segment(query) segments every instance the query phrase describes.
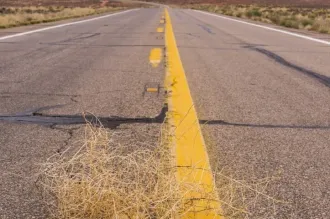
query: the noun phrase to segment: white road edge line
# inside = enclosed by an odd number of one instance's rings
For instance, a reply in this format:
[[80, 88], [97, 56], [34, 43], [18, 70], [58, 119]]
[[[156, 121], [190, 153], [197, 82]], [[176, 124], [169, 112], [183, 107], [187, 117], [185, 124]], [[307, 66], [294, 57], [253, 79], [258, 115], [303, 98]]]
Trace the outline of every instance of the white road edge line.
[[63, 24], [49, 27], [38, 29], [30, 31], [20, 33], [6, 36], [2, 37], [0, 37], [0, 41], [3, 40], [4, 40], [17, 37], [31, 34], [48, 30], [59, 28], [72, 25], [84, 23], [101, 19], [125, 13], [134, 11], [140, 9], [133, 9], [129, 10], [120, 12], [114, 13], [107, 15], [93, 18], [79, 21], [68, 23]]
[[265, 29], [285, 34], [312, 41], [328, 45], [330, 45], [330, 42], [325, 40], [322, 40], [304, 35], [299, 34], [287, 31], [269, 27], [252, 23], [239, 20], [230, 18], [223, 16], [210, 13], [197, 10], [193, 10], [193, 11], [205, 14], [232, 21], [248, 25]]

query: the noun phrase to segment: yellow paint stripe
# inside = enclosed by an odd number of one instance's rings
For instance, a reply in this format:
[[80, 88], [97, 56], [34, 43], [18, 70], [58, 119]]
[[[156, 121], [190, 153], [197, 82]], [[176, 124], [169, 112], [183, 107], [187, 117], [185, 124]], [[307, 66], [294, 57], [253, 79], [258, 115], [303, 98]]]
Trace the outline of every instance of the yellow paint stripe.
[[150, 51], [149, 60], [153, 67], [157, 67], [160, 63], [162, 58], [162, 49], [160, 48], [154, 48]]
[[207, 152], [196, 112], [190, 92], [177, 46], [171, 22], [170, 16], [166, 8], [165, 10], [165, 17], [166, 21], [165, 34], [165, 38], [167, 57], [167, 70], [165, 83], [165, 87], [169, 95], [168, 100], [169, 111], [168, 118], [170, 125], [172, 126], [173, 142], [176, 159], [176, 164], [178, 167], [177, 176], [177, 180], [190, 187], [184, 186], [182, 190], [185, 199], [185, 203], [183, 207], [185, 212], [181, 218], [209, 219], [210, 218], [223, 219], [217, 194]]
[[162, 18], [160, 21], [160, 24], [164, 24], [165, 22]]
[[163, 33], [164, 32], [164, 28], [160, 27], [158, 27], [157, 30], [158, 33]]
[[147, 88], [147, 92], [158, 92], [158, 88]]

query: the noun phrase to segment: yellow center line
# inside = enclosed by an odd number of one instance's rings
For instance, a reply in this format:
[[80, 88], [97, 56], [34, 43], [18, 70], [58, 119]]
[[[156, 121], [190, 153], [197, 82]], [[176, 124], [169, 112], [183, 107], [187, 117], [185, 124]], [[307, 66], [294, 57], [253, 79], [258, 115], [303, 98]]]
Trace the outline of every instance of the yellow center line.
[[157, 30], [158, 33], [163, 33], [164, 32], [164, 28], [160, 27], [158, 27]]
[[190, 92], [188, 84], [177, 46], [171, 22], [170, 16], [166, 8], [165, 11], [165, 38], [167, 61], [167, 70], [166, 74], [165, 85], [168, 95], [167, 101], [169, 106], [168, 121], [171, 126], [172, 141], [176, 159], [176, 165], [178, 166], [177, 179], [183, 185], [182, 192], [184, 195], [184, 212], [181, 218], [189, 218], [208, 219], [210, 218], [223, 219], [219, 202], [206, 148], [200, 127], [199, 122]]
[[147, 92], [158, 92], [158, 88], [147, 88]]
[[160, 48], [154, 48], [150, 51], [149, 60], [153, 67], [158, 67], [159, 63], [160, 64], [162, 57], [162, 49]]

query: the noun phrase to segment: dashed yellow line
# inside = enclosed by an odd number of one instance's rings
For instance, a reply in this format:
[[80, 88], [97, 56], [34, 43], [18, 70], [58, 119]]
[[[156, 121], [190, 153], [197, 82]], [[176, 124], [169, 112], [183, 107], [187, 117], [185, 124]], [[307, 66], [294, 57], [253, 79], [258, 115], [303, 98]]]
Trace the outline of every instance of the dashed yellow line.
[[160, 64], [162, 57], [162, 49], [160, 48], [154, 48], [150, 51], [149, 60], [149, 61], [153, 67], [158, 67], [159, 63]]
[[183, 186], [182, 191], [185, 201], [184, 207], [184, 212], [181, 218], [185, 218], [207, 219], [211, 218], [222, 219], [220, 207], [208, 156], [200, 127], [199, 122], [193, 102], [177, 46], [171, 22], [170, 16], [166, 8], [165, 11], [165, 38], [167, 58], [167, 68], [165, 86], [168, 96], [167, 102], [169, 107], [168, 120], [171, 126], [172, 140], [176, 158], [176, 165], [178, 166], [177, 179], [183, 185], [190, 185], [188, 186]]
[[153, 93], [154, 92], [158, 92], [159, 91], [158, 88], [147, 88], [146, 91], [149, 92]]
[[164, 32], [164, 28], [160, 27], [158, 27], [157, 30], [158, 33], [163, 33]]

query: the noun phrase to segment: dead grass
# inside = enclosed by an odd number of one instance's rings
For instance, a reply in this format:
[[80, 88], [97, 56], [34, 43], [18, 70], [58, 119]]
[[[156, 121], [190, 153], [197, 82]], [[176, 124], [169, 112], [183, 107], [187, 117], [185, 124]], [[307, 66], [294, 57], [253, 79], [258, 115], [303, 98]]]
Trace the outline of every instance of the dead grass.
[[141, 148], [134, 148], [134, 146], [124, 146], [112, 141], [111, 133], [103, 128], [96, 128], [89, 125], [86, 128], [85, 144], [76, 152], [70, 155], [66, 152], [62, 155], [57, 155], [50, 158], [43, 166], [42, 175], [39, 181], [43, 187], [44, 191], [45, 199], [54, 218], [92, 218], [96, 219], [101, 218], [173, 218], [179, 207], [181, 198], [179, 190], [179, 186], [175, 178], [174, 169], [169, 168], [169, 151], [162, 148], [153, 149]]
[[[218, 190], [219, 197], [225, 217], [231, 219], [240, 219], [273, 218], [276, 214], [276, 209], [284, 205], [289, 204], [272, 196], [267, 194], [267, 190], [269, 186], [277, 180], [277, 176], [271, 176], [263, 178], [258, 178], [246, 180], [240, 178], [230, 171], [225, 171], [224, 169], [220, 169], [215, 171], [215, 179]], [[262, 212], [257, 216], [255, 212]]]
[[203, 10], [235, 17], [251, 19], [257, 21], [278, 25], [290, 28], [298, 29], [302, 29], [316, 31], [322, 33], [330, 33], [330, 9], [324, 8], [301, 8], [295, 7], [291, 8], [285, 7], [263, 7], [255, 5], [222, 5], [204, 4], [198, 5], [186, 6], [194, 9]]
[[93, 7], [81, 8], [78, 7], [74, 8], [55, 7], [51, 6], [52, 7], [27, 7], [15, 8], [11, 7], [7, 8], [2, 8], [0, 11], [0, 28], [6, 28], [25, 25], [50, 22], [56, 21], [64, 19], [74, 18], [103, 13], [124, 9], [116, 6], [116, 8], [109, 7], [91, 8]]
[[[57, 154], [49, 158], [42, 166], [38, 184], [42, 190], [43, 197], [48, 206], [52, 218], [63, 219], [82, 218], [86, 219], [113, 218], [127, 219], [132, 218], [175, 218], [194, 208], [193, 201], [185, 200], [183, 191], [204, 191], [201, 185], [193, 185], [177, 181], [175, 176], [177, 169], [175, 165], [168, 140], [167, 124], [163, 125], [160, 146], [156, 148], [138, 148], [133, 145], [124, 146], [113, 140], [114, 132], [110, 132], [102, 127], [86, 126], [85, 139], [82, 147], [78, 149], [69, 148], [61, 154]], [[238, 219], [249, 218], [249, 209], [253, 204], [266, 200], [274, 204], [277, 200], [267, 195], [264, 188], [271, 182], [271, 178], [264, 179], [248, 184], [244, 181], [235, 179], [231, 176], [225, 174], [223, 170], [214, 170], [215, 178], [223, 213], [228, 219]], [[201, 197], [208, 197], [208, 194], [201, 194]]]

